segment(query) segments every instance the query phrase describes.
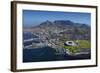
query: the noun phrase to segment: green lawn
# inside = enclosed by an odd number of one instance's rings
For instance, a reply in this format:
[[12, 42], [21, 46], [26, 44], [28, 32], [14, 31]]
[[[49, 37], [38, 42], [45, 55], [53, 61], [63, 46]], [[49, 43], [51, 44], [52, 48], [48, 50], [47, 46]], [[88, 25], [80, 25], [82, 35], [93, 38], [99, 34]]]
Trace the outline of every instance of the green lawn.
[[87, 49], [85, 48], [90, 49], [91, 48], [91, 44], [90, 41], [86, 40], [75, 40], [73, 41], [78, 43], [78, 46], [64, 46], [64, 48], [69, 50], [70, 53], [74, 53], [78, 51], [80, 49], [85, 49], [83, 48]]
[[78, 41], [80, 48], [89, 48], [87, 49], [91, 48], [91, 44], [90, 41], [86, 40], [78, 40]]
[[64, 48], [69, 50], [70, 53], [75, 53], [79, 50], [79, 46], [64, 46]]

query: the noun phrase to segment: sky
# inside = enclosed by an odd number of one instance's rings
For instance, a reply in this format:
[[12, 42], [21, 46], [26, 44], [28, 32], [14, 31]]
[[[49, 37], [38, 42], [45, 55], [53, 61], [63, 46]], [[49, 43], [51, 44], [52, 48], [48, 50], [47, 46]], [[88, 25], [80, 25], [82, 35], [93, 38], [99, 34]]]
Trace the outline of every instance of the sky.
[[30, 26], [34, 26], [39, 25], [39, 24], [48, 20], [52, 22], [56, 20], [69, 20], [74, 22], [75, 23], [81, 23], [89, 25], [91, 24], [91, 14], [89, 13], [84, 13], [80, 12], [82, 13], [76, 12], [67, 12], [53, 11], [44, 11], [30, 10], [23, 10], [23, 23], [24, 27]]

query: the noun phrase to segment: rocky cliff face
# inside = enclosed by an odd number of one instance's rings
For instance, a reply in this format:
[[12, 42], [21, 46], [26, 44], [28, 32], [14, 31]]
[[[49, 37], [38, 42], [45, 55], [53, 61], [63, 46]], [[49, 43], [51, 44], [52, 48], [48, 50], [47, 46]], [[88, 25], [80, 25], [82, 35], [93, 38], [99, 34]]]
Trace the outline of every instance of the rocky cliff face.
[[54, 34], [54, 33], [58, 35], [59, 35], [59, 38], [61, 34], [63, 39], [64, 38], [70, 40], [90, 40], [91, 36], [90, 38], [91, 33], [90, 35], [90, 29], [91, 29], [89, 25], [85, 24], [77, 23], [75, 23], [69, 20], [56, 20], [53, 22], [46, 20], [48, 21], [43, 22], [36, 26], [29, 29], [30, 31], [37, 32], [43, 32], [50, 33], [50, 35]]
[[90, 26], [89, 26], [86, 24], [75, 23], [71, 21], [67, 20], [55, 20], [54, 22], [46, 21], [37, 26], [37, 27], [41, 29], [45, 29], [47, 31], [53, 31], [51, 32], [55, 31], [59, 32], [58, 33], [66, 36], [67, 38], [67, 39], [71, 40], [80, 39], [85, 40], [83, 39], [90, 40], [90, 34], [91, 36], [90, 31]]

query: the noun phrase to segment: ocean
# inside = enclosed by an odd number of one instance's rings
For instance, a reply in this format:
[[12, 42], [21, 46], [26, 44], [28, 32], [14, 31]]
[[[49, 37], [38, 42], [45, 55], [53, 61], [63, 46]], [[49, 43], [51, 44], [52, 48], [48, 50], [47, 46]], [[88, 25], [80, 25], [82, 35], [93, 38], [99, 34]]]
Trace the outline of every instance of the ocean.
[[[56, 50], [53, 48], [46, 46], [45, 47], [39, 48], [28, 48], [30, 49], [26, 48], [28, 49], [23, 48], [23, 61], [24, 63], [29, 62], [36, 62], [51, 61], [62, 61], [67, 60], [65, 61], [70, 60], [80, 60], [87, 59], [91, 59], [91, 55], [90, 54], [86, 54], [74, 55], [76, 56], [69, 55], [66, 53], [61, 54], [57, 54]], [[23, 40], [24, 40], [28, 39], [33, 38], [33, 39], [37, 37], [38, 36], [31, 35], [33, 34], [29, 32], [25, 32], [24, 34], [23, 32]], [[23, 43], [24, 46], [31, 44], [33, 44], [31, 43], [35, 41], [28, 41], [27, 43]]]

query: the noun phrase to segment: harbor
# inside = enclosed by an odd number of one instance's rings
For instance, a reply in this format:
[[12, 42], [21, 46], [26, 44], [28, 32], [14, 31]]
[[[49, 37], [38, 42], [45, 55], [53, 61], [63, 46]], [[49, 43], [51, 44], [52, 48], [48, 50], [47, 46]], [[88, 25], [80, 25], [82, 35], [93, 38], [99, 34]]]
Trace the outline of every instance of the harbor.
[[[24, 34], [24, 38], [23, 43], [24, 43], [23, 50], [23, 62], [32, 62], [47, 61], [54, 61], [69, 60], [77, 60], [86, 59], [90, 59], [91, 57], [89, 52], [88, 51], [90, 50], [87, 50], [87, 53], [82, 51], [84, 53], [77, 53], [73, 55], [71, 54], [70, 53], [67, 49], [62, 48], [56, 45], [60, 43], [56, 43], [55, 45], [55, 40], [54, 39], [50, 41], [46, 40], [44, 42], [43, 37], [41, 41], [40, 36], [36, 35], [34, 37], [34, 34], [29, 32], [28, 32]], [[56, 41], [58, 42], [57, 39]]]

